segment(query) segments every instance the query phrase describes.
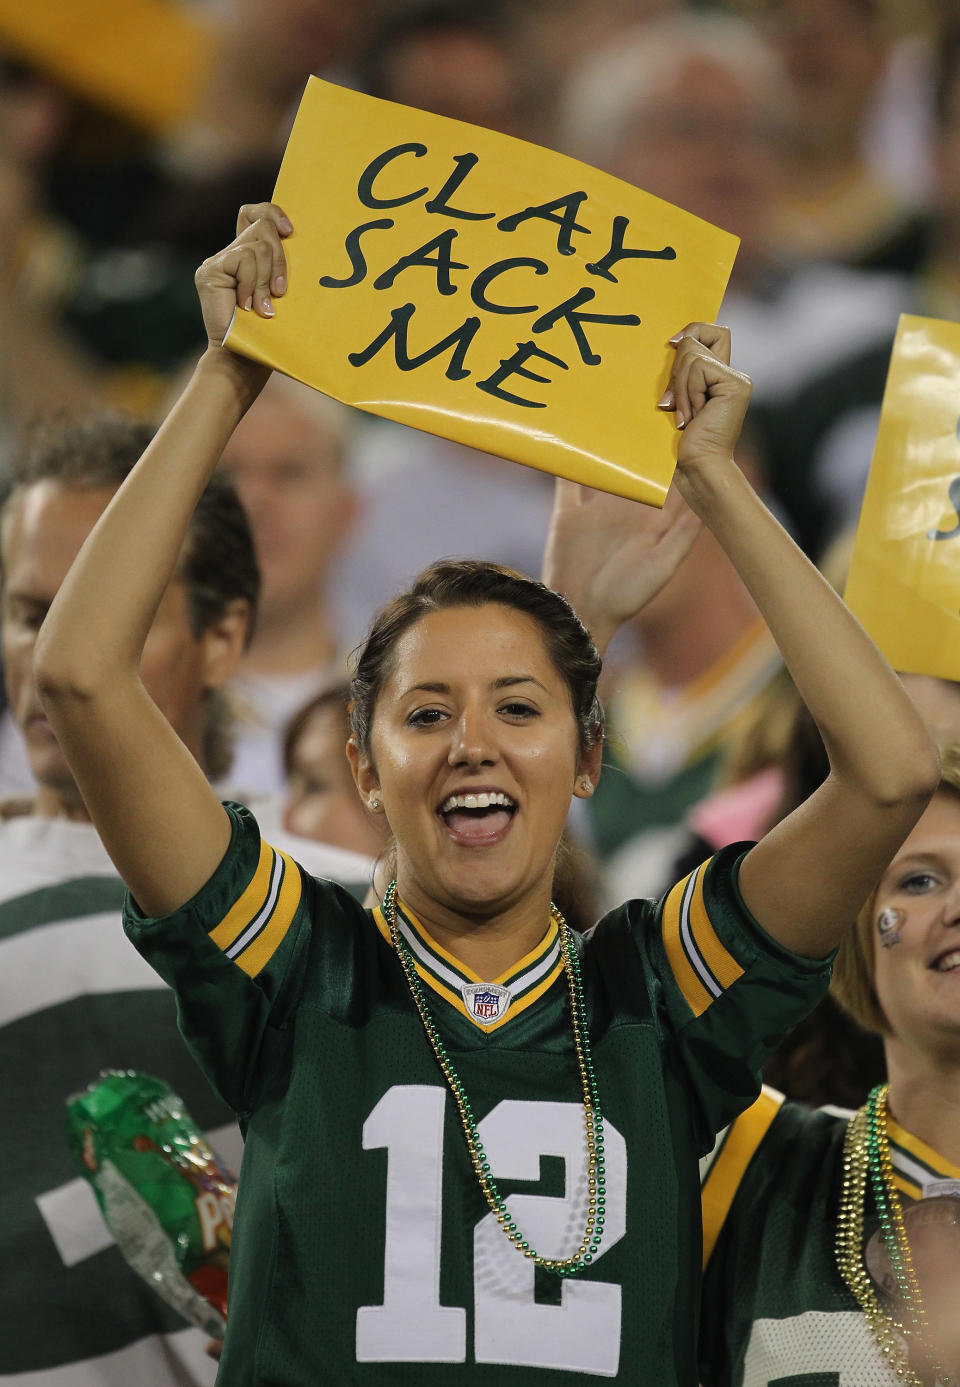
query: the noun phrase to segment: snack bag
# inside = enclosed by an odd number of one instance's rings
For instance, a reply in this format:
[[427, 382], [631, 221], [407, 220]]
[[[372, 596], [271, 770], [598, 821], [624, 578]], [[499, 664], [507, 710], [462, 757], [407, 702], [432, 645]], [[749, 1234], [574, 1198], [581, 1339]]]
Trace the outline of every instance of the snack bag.
[[227, 1275], [237, 1180], [224, 1169], [180, 1101], [164, 1081], [133, 1071], [104, 1071], [87, 1090], [68, 1099], [68, 1138], [77, 1166], [92, 1185], [105, 1220], [126, 1260], [173, 1308], [212, 1337], [222, 1338], [225, 1327]]

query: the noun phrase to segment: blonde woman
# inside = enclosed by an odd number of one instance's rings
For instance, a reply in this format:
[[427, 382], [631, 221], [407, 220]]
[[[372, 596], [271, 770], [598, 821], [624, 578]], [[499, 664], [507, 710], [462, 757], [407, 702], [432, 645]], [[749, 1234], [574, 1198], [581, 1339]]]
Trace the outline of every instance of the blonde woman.
[[769, 1090], [723, 1134], [705, 1166], [703, 1197], [706, 1276], [703, 1294], [702, 1379], [706, 1387], [764, 1387], [774, 1383], [829, 1382], [841, 1387], [891, 1387], [897, 1383], [940, 1385], [960, 1381], [960, 1341], [956, 1308], [960, 1301], [960, 747], [945, 748], [940, 789], [891, 863], [837, 955], [833, 991], [857, 1022], [883, 1038], [889, 1082], [855, 1115], [803, 1109]]

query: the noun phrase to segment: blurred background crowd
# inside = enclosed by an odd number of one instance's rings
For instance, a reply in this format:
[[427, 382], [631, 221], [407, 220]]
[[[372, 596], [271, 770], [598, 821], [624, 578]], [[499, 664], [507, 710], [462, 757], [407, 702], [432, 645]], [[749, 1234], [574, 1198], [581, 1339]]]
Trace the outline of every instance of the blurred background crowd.
[[[192, 278], [196, 264], [232, 239], [239, 204], [269, 198], [300, 93], [310, 72], [380, 96], [540, 142], [603, 168], [740, 236], [742, 244], [721, 316], [733, 331], [734, 360], [756, 383], [742, 463], [805, 548], [840, 585], [871, 456], [885, 374], [899, 312], [960, 318], [960, 21], [951, 0], [507, 0], [479, 5], [388, 0], [46, 0], [32, 6], [0, 0], [0, 479], [27, 443], [38, 418], [110, 410], [156, 420], [204, 341]], [[224, 459], [250, 515], [263, 584], [257, 627], [233, 690], [237, 745], [222, 787], [259, 803], [289, 830], [375, 856], [382, 844], [356, 802], [344, 755], [347, 658], [381, 604], [440, 554], [486, 557], [537, 574], [553, 496], [549, 477], [350, 410], [276, 376], [233, 438]], [[627, 895], [656, 895], [717, 845], [758, 835], [824, 775], [823, 755], [750, 598], [708, 534], [611, 655], [605, 680], [611, 737], [599, 793], [572, 827], [567, 907], [583, 921]], [[29, 807], [35, 784], [12, 693], [0, 727], [0, 792], [7, 815]], [[938, 734], [960, 737], [960, 689], [917, 678], [911, 684]], [[858, 1100], [873, 1079], [877, 1055], [850, 1052], [849, 1091], [835, 1065], [828, 1098]], [[803, 1066], [774, 1075], [794, 1096], [820, 1098], [817, 1063], [799, 1037]]]

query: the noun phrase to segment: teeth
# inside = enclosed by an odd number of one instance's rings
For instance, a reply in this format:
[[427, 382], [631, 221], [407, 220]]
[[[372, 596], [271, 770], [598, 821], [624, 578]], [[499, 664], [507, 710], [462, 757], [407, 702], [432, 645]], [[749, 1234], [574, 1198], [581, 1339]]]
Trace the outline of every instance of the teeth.
[[515, 808], [515, 802], [508, 796], [502, 792], [483, 792], [476, 794], [452, 795], [441, 806], [440, 813], [445, 814], [459, 808], [472, 809], [484, 809], [495, 806], [511, 808]]
[[951, 971], [960, 966], [960, 950], [949, 953], [938, 960], [935, 966], [936, 970], [942, 972]]

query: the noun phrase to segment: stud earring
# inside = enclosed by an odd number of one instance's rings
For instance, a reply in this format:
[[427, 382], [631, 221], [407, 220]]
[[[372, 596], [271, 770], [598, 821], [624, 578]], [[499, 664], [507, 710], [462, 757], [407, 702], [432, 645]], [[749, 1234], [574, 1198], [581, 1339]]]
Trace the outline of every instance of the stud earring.
[[589, 793], [592, 791], [592, 783], [588, 777], [583, 777], [581, 780], [581, 788], [584, 792]]
[[373, 813], [379, 812], [381, 805], [380, 799], [374, 796], [369, 801], [369, 808]]

